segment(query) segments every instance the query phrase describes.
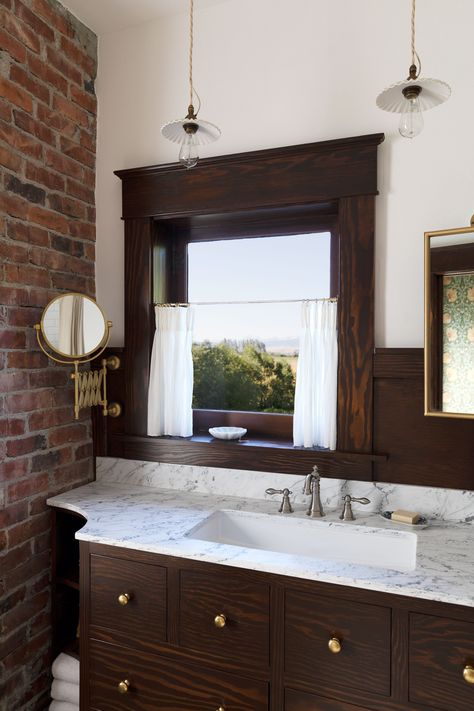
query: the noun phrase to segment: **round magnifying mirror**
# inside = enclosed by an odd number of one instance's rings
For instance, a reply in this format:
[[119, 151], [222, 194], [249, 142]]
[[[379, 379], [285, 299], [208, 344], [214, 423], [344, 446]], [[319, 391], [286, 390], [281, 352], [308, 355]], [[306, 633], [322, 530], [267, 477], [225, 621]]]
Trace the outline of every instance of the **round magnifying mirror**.
[[96, 302], [90, 297], [74, 293], [68, 293], [55, 298], [45, 308], [41, 321], [41, 331], [46, 344], [54, 351], [62, 356], [79, 359], [91, 354], [102, 345], [107, 337], [107, 323], [103, 312]]

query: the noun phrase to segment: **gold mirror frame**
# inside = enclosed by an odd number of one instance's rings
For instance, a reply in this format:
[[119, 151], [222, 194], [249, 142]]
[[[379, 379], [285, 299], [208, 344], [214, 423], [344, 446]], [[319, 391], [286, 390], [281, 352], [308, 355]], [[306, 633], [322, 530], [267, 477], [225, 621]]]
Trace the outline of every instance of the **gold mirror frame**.
[[[34, 326], [39, 346], [43, 353], [50, 359], [57, 363], [64, 365], [74, 365], [74, 372], [70, 375], [74, 382], [74, 416], [77, 421], [80, 412], [84, 407], [101, 406], [103, 416], [117, 417], [121, 415], [122, 407], [118, 402], [108, 403], [106, 379], [108, 369], [115, 370], [120, 367], [120, 360], [117, 355], [101, 359], [101, 369], [81, 372], [79, 366], [90, 362], [101, 356], [107, 347], [110, 339], [110, 330], [114, 324], [106, 319], [104, 311], [91, 297], [75, 292], [67, 292], [55, 297], [47, 304], [43, 311], [40, 323]], [[95, 349], [84, 354], [80, 357], [70, 356], [55, 348], [47, 338], [43, 327], [45, 314], [52, 304], [59, 299], [70, 295], [83, 297], [93, 302], [99, 309], [103, 317], [105, 329], [103, 338]], [[48, 352], [46, 346], [62, 357], [60, 358]]]
[[[91, 359], [85, 359], [86, 356], [98, 357], [99, 353], [94, 356], [93, 354], [100, 350], [102, 346], [107, 347], [110, 337], [110, 330], [113, 324], [107, 320], [104, 311], [96, 301], [89, 296], [75, 292], [68, 292], [54, 297], [46, 306], [43, 311], [40, 323], [41, 334], [44, 341], [51, 350], [63, 357], [72, 360], [76, 360], [86, 363]], [[68, 296], [74, 296], [83, 298], [95, 305], [99, 311], [103, 319], [104, 329], [103, 336], [95, 348], [80, 354], [68, 354], [61, 351], [51, 343], [46, 334], [44, 326], [44, 322], [48, 309], [52, 307], [54, 303]]]
[[474, 413], [461, 413], [436, 409], [433, 405], [434, 394], [433, 381], [434, 377], [439, 377], [433, 372], [435, 356], [433, 354], [433, 314], [431, 272], [431, 256], [430, 247], [432, 238], [436, 237], [474, 234], [474, 214], [469, 227], [424, 232], [424, 284], [425, 306], [424, 337], [424, 416], [448, 418], [474, 419]]

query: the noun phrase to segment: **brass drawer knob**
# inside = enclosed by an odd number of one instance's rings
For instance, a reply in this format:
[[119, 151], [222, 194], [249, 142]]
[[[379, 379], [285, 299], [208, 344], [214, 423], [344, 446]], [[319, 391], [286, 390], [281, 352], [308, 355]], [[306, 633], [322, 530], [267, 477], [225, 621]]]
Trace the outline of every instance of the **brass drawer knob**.
[[333, 637], [329, 640], [328, 645], [328, 647], [331, 653], [336, 654], [340, 653], [342, 650], [342, 643], [337, 637]]
[[126, 679], [121, 681], [118, 684], [118, 689], [119, 693], [124, 694], [125, 694], [129, 692], [130, 684], [130, 680]]
[[221, 629], [225, 627], [227, 622], [227, 619], [225, 615], [221, 613], [221, 614], [216, 615], [214, 619], [214, 624], [216, 628]]
[[226, 711], [225, 707], [221, 706], [218, 706], [220, 707], [216, 710], [219, 711]]
[[131, 599], [131, 595], [127, 593], [122, 593], [117, 597], [118, 602], [121, 606], [125, 606], [129, 603]]
[[469, 664], [468, 664], [464, 667], [463, 672], [463, 677], [467, 684], [474, 685], [474, 666]]

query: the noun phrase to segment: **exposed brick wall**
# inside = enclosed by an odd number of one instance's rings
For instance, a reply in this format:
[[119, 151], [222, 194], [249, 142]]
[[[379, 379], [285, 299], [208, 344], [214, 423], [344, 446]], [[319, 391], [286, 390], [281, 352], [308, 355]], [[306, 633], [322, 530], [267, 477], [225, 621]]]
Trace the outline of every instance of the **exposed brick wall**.
[[54, 0], [0, 0], [0, 660], [0, 710], [5, 711], [39, 711], [47, 707], [50, 657], [50, 572], [51, 516], [45, 505], [46, 497], [90, 480], [93, 475], [91, 424], [87, 412], [79, 422], [73, 421], [73, 395], [68, 368], [54, 365], [39, 351], [33, 326], [39, 321], [42, 309], [58, 292], [73, 290], [94, 295], [95, 225], [94, 187], [95, 180], [96, 101], [94, 91], [96, 68], [96, 37]]

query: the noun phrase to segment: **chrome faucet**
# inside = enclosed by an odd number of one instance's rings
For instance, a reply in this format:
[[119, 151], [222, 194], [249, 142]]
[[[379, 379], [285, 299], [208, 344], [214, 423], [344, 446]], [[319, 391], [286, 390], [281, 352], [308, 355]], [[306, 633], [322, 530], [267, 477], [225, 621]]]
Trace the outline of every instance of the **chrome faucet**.
[[315, 518], [323, 517], [325, 515], [323, 509], [320, 496], [320, 476], [317, 465], [315, 465], [312, 472], [306, 476], [303, 490], [303, 494], [307, 495], [311, 495], [311, 502], [306, 515]]

